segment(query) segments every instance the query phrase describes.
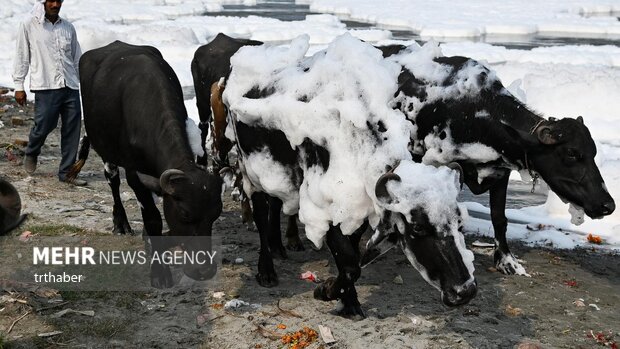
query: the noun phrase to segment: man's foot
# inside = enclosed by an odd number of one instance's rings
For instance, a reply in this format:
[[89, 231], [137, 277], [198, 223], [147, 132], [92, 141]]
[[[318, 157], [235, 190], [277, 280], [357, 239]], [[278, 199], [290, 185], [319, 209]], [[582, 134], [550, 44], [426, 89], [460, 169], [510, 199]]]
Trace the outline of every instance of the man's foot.
[[31, 175], [35, 172], [37, 165], [37, 156], [33, 156], [27, 155], [24, 158], [23, 163], [25, 171], [30, 175]]
[[87, 184], [88, 183], [84, 180], [78, 178], [74, 179], [62, 179], [59, 181], [76, 186], [86, 186]]

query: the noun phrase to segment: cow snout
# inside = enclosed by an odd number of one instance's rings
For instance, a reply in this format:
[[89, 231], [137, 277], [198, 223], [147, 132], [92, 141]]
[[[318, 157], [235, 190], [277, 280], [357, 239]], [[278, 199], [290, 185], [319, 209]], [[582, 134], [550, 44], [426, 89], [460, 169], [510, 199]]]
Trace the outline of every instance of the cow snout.
[[477, 295], [477, 284], [475, 280], [473, 280], [461, 285], [455, 286], [447, 290], [442, 293], [442, 300], [445, 305], [453, 307], [466, 304]]
[[614, 212], [615, 208], [615, 203], [614, 201], [610, 201], [605, 203], [602, 205], [602, 211], [603, 215], [609, 215]]

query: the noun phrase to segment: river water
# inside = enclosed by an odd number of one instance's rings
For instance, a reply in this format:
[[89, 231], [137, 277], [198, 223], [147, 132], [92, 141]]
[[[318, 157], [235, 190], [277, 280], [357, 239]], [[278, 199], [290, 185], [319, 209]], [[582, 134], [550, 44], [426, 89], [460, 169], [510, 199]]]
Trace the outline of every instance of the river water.
[[[302, 21], [309, 15], [318, 13], [311, 12], [308, 5], [296, 4], [294, 0], [271, 0], [263, 1], [259, 0], [255, 6], [237, 5], [224, 5], [222, 12], [210, 12], [205, 15], [212, 16], [234, 16], [239, 17], [256, 16], [273, 18], [284, 21]], [[492, 37], [483, 37], [477, 41], [502, 46], [511, 49], [530, 49], [543, 46], [572, 45], [580, 44], [597, 45], [611, 45], [620, 46], [620, 38], [573, 38], [530, 35], [531, 36]], [[531, 183], [514, 180], [510, 182], [507, 203], [507, 208], [518, 208], [543, 204], [546, 200], [548, 191], [547, 187], [541, 180], [541, 185], [536, 186], [535, 192], [531, 193], [532, 187]], [[420, 43], [424, 42], [421, 37], [411, 31], [376, 26], [366, 23], [358, 22], [345, 19], [340, 19], [349, 28], [362, 28], [391, 30], [393, 39], [406, 40], [415, 40]], [[488, 193], [480, 195], [473, 195], [466, 187], [459, 196], [459, 201], [468, 201], [477, 202], [487, 206], [489, 205]]]

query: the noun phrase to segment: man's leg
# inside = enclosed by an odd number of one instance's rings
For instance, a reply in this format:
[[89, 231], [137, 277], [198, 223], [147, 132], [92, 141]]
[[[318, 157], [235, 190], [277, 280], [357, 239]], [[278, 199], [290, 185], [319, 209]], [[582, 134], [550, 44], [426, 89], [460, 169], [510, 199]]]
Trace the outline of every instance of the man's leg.
[[59, 95], [61, 90], [44, 90], [35, 92], [35, 103], [34, 124], [30, 132], [28, 144], [25, 150], [25, 155], [30, 158], [32, 171], [33, 172], [36, 165], [37, 158], [41, 152], [41, 148], [50, 132], [57, 126], [60, 106], [60, 100]]
[[66, 88], [62, 89], [64, 94], [64, 98], [61, 105], [60, 114], [62, 122], [61, 131], [61, 147], [62, 159], [59, 168], [58, 176], [61, 181], [65, 180], [67, 174], [71, 167], [75, 162], [79, 145], [81, 126], [81, 112], [79, 91]]

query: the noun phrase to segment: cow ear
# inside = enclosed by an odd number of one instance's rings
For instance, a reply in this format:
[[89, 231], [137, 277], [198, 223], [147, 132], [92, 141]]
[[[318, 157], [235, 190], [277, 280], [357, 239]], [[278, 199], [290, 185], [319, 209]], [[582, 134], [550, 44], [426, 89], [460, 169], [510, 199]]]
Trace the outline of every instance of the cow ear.
[[169, 195], [174, 195], [175, 191], [175, 187], [178, 183], [186, 180], [187, 178], [184, 172], [180, 170], [176, 169], [168, 169], [161, 175], [159, 180], [162, 192]]
[[535, 132], [540, 143], [547, 145], [552, 145], [558, 143], [558, 138], [555, 137], [552, 132], [552, 128], [549, 126], [539, 126], [535, 131]]
[[155, 177], [137, 172], [137, 175], [140, 181], [146, 188], [155, 193], [158, 195], [161, 195], [162, 190], [159, 179]]
[[464, 179], [464, 171], [462, 167], [456, 162], [451, 162], [446, 166], [453, 170], [457, 172], [457, 176], [458, 184], [459, 185], [461, 190], [463, 189]]
[[397, 245], [398, 239], [398, 235], [395, 231], [387, 232], [380, 230], [376, 230], [374, 235], [371, 237], [366, 246], [366, 250], [362, 256], [360, 260], [360, 266], [363, 268], [370, 264], [376, 259], [382, 255], [386, 253]]
[[375, 188], [375, 194], [377, 198], [380, 202], [387, 203], [392, 203], [393, 199], [387, 189], [387, 183], [391, 180], [399, 181], [402, 179], [398, 175], [392, 172], [388, 172], [380, 177], [377, 181]]
[[582, 116], [579, 116], [575, 119], [582, 124], [584, 124], [584, 120]]

